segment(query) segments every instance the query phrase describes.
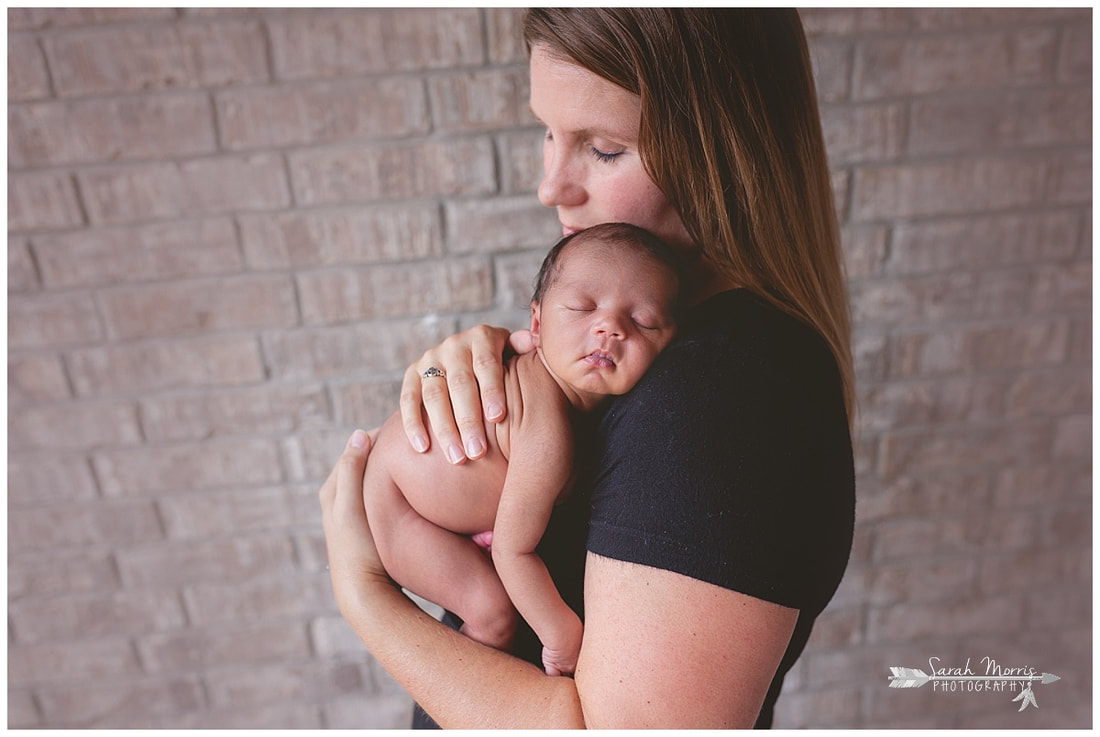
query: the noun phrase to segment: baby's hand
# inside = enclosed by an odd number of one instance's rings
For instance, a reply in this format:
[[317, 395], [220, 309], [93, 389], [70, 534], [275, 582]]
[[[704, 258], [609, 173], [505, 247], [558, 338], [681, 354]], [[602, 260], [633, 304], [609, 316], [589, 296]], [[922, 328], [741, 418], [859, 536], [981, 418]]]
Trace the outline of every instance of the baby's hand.
[[545, 672], [550, 676], [572, 675], [575, 671], [583, 634], [583, 628], [578, 619], [574, 627], [570, 627], [566, 640], [557, 648], [552, 648], [548, 646], [543, 646], [542, 657]]

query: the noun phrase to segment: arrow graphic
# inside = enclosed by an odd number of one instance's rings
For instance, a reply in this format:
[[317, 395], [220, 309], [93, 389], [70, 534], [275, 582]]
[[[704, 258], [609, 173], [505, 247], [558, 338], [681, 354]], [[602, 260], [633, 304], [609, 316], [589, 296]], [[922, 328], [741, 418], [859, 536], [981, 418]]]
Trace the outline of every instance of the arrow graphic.
[[953, 675], [929, 676], [920, 669], [900, 667], [891, 667], [890, 688], [917, 688], [930, 681], [1039, 681], [1043, 684], [1048, 684], [1060, 680], [1059, 676], [1045, 672], [1040, 675], [1024, 676], [961, 675], [957, 676]]
[[932, 679], [920, 669], [900, 667], [890, 667], [892, 674], [889, 686], [892, 688], [918, 688]]
[[1031, 683], [1028, 683], [1021, 693], [1012, 700], [1014, 702], [1024, 700], [1018, 711], [1021, 712], [1030, 704], [1036, 708], [1038, 708], [1037, 702], [1031, 687]]

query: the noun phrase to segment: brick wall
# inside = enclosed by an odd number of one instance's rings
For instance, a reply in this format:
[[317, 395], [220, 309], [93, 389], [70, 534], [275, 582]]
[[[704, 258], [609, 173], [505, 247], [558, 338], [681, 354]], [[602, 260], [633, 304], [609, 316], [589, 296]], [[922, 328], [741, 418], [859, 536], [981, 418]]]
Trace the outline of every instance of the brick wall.
[[[8, 718], [10, 727], [385, 727], [405, 724], [410, 702], [364, 651], [335, 609], [326, 573], [315, 492], [352, 428], [376, 424], [395, 408], [400, 370], [443, 335], [481, 321], [519, 327], [533, 270], [556, 233], [555, 218], [535, 201], [541, 133], [526, 110], [525, 59], [511, 10], [222, 11], [82, 8], [8, 10], [8, 399]], [[932, 727], [1085, 727], [1091, 725], [1091, 10], [807, 10], [806, 14], [851, 278], [861, 415], [857, 427], [858, 527], [850, 572], [786, 686], [777, 720], [781, 726]], [[1062, 681], [1034, 687], [1040, 708], [1018, 713], [1007, 693], [887, 689], [889, 666], [927, 667], [930, 658], [979, 670], [982, 657], [1057, 674]]]

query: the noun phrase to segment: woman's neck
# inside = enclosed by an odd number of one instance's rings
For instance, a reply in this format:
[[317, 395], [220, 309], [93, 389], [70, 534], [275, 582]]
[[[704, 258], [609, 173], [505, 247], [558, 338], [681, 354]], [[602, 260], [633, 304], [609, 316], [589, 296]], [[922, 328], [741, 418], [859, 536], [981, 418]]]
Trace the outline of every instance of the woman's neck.
[[688, 289], [686, 293], [686, 301], [689, 306], [694, 306], [717, 294], [727, 291], [740, 288], [744, 286], [735, 280], [722, 274], [707, 261], [700, 260], [688, 280]]

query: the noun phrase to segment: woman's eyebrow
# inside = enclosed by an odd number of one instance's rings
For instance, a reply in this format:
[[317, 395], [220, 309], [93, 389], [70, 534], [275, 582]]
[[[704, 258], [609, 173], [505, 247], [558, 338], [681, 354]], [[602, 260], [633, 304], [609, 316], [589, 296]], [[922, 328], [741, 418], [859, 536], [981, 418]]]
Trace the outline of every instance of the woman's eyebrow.
[[[568, 131], [585, 138], [595, 137], [608, 139], [626, 145], [636, 144], [636, 140], [634, 136], [627, 135], [625, 131], [606, 126], [587, 126], [581, 129]], [[535, 120], [538, 124], [548, 128], [546, 124], [535, 111], [533, 107], [529, 104], [528, 109]]]

